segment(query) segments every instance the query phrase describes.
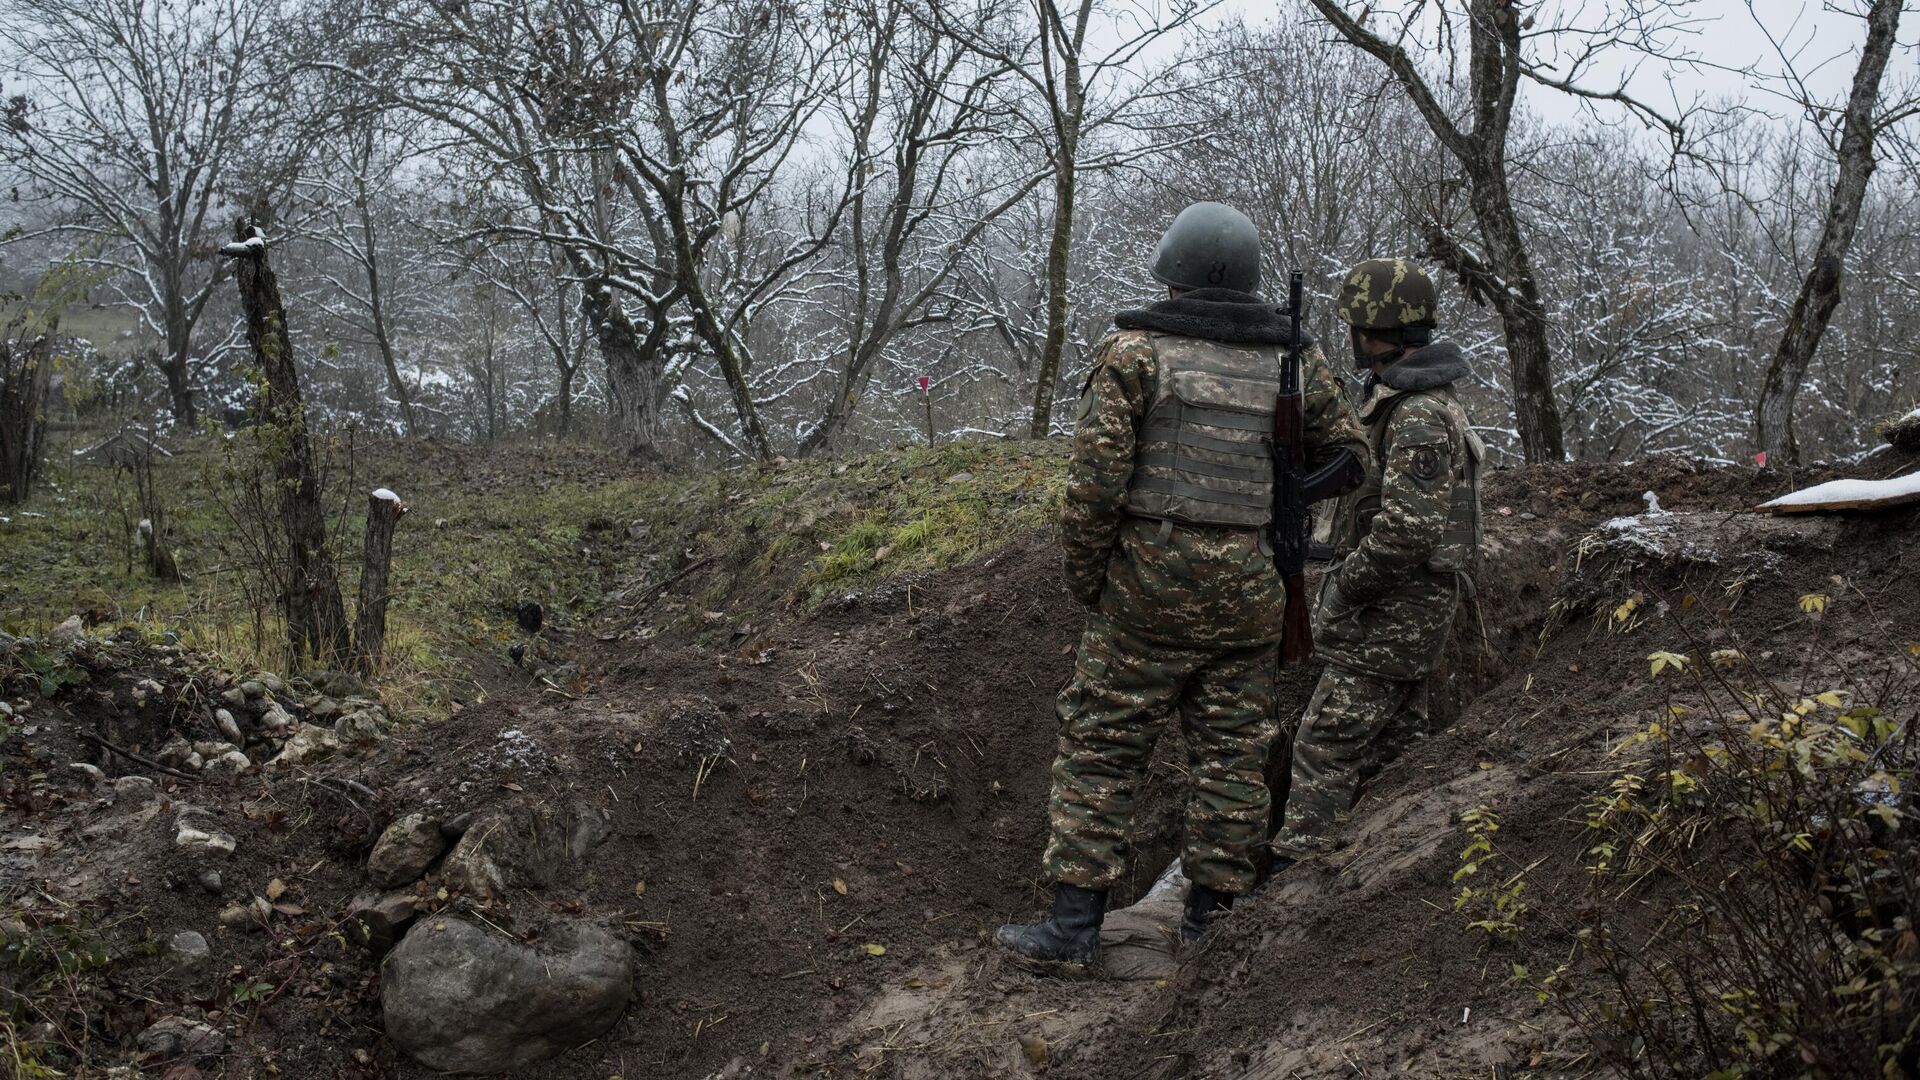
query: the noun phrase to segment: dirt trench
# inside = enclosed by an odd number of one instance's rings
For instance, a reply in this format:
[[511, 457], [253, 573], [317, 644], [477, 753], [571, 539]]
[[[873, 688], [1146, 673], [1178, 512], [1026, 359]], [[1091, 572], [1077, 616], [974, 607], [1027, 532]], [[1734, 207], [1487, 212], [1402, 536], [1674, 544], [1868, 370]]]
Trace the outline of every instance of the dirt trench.
[[[173, 807], [131, 811], [74, 793], [47, 810], [59, 846], [20, 857], [15, 872], [89, 904], [98, 921], [159, 937], [185, 927], [205, 931], [224, 973], [218, 987], [182, 985], [157, 958], [132, 961], [114, 977], [142, 1002], [99, 1021], [103, 1055], [185, 1000], [239, 1033], [209, 1076], [426, 1076], [381, 1036], [377, 963], [329, 936], [365, 883], [361, 868], [377, 830], [403, 812], [486, 815], [512, 826], [509, 887], [478, 912], [506, 933], [533, 937], [560, 920], [613, 922], [637, 948], [636, 1005], [599, 1041], [514, 1075], [526, 1077], [891, 1076], [1259, 1076], [1316, 1075], [1350, 1059], [1387, 1073], [1409, 1060], [1465, 1065], [1514, 1058], [1513, 1032], [1537, 1029], [1555, 1046], [1553, 1020], [1500, 995], [1444, 902], [1461, 808], [1538, 788], [1513, 832], [1544, 844], [1579, 799], [1574, 785], [1541, 782], [1566, 770], [1541, 763], [1542, 742], [1584, 711], [1605, 712], [1628, 655], [1565, 679], [1554, 668], [1591, 662], [1571, 627], [1537, 649], [1548, 620], [1563, 621], [1568, 552], [1601, 520], [1642, 510], [1641, 491], [1655, 489], [1668, 509], [1731, 512], [1788, 487], [1789, 477], [1659, 460], [1635, 467], [1554, 467], [1496, 474], [1487, 486], [1488, 554], [1477, 601], [1460, 620], [1436, 719], [1445, 727], [1378, 782], [1357, 825], [1364, 853], [1337, 871], [1290, 874], [1263, 891], [1171, 977], [1143, 982], [1060, 982], [1014, 968], [988, 943], [993, 925], [1037, 912], [1055, 693], [1067, 677], [1082, 616], [1059, 590], [1053, 543], [1034, 536], [979, 564], [846, 596], [799, 620], [741, 633], [725, 654], [663, 639], [644, 647], [600, 642], [592, 625], [566, 643], [584, 675], [567, 693], [530, 686], [288, 779], [164, 793], [204, 804], [240, 841], [219, 892], [198, 887], [171, 850]], [[1165, 738], [1143, 799], [1123, 903], [1143, 892], [1176, 849], [1179, 744]], [[280, 880], [298, 914], [274, 919], [273, 934], [215, 927], [221, 909]], [[1298, 717], [1316, 674], [1301, 670], [1282, 679], [1282, 716]], [[105, 723], [120, 705], [56, 705], [75, 726]], [[235, 1005], [226, 986], [269, 985], [273, 1002]], [[714, 583], [694, 573], [673, 588], [693, 596]]]

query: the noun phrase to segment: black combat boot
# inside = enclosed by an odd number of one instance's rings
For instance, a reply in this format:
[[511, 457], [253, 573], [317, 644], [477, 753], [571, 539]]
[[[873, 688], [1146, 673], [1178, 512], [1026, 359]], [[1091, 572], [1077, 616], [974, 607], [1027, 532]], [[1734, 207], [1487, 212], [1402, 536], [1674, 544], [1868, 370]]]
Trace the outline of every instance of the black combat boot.
[[1182, 943], [1192, 944], [1202, 936], [1218, 913], [1230, 910], [1235, 903], [1236, 896], [1194, 883], [1190, 885], [1185, 904], [1185, 911], [1182, 927]]
[[1098, 960], [1100, 931], [1106, 908], [1107, 892], [1062, 884], [1056, 887], [1051, 916], [1043, 922], [1025, 925], [1002, 925], [995, 938], [1001, 945], [1026, 959], [1051, 963], [1091, 964]]

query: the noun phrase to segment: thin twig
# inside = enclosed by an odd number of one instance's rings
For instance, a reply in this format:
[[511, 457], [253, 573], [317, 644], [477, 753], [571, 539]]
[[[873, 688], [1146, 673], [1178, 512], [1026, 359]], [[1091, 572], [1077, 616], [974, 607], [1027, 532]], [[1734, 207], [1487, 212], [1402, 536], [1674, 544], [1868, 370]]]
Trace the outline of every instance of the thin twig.
[[171, 776], [192, 782], [201, 782], [201, 777], [178, 770], [122, 748], [91, 732], [81, 732], [80, 737], [122, 757]]

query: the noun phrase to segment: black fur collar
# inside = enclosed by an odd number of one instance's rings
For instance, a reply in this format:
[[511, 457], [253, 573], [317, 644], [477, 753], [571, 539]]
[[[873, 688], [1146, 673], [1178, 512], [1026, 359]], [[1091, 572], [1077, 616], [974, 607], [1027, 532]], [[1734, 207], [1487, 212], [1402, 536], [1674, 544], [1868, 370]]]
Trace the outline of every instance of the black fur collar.
[[[1233, 344], [1270, 344], [1290, 347], [1293, 343], [1285, 311], [1255, 295], [1224, 288], [1206, 288], [1187, 292], [1144, 309], [1120, 312], [1114, 319], [1115, 325], [1122, 329], [1150, 331]], [[1312, 340], [1303, 331], [1304, 345]]]
[[1452, 383], [1470, 376], [1472, 372], [1470, 361], [1459, 346], [1450, 342], [1437, 342], [1415, 350], [1385, 369], [1379, 380], [1395, 390], [1410, 392], [1428, 389]]

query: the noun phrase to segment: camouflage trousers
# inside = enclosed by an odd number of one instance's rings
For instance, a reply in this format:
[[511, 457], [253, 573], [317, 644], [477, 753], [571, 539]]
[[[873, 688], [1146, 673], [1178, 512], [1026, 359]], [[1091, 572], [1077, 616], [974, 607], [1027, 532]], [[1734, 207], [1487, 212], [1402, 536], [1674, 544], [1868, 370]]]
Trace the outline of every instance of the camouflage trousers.
[[1189, 777], [1182, 858], [1186, 874], [1195, 882], [1231, 894], [1245, 894], [1255, 882], [1254, 857], [1264, 836], [1271, 806], [1263, 770], [1278, 728], [1272, 715], [1274, 647], [1174, 647], [1145, 640], [1094, 613], [1081, 639], [1073, 678], [1057, 699], [1060, 733], [1049, 806], [1051, 832], [1042, 867], [1052, 881], [1096, 889], [1111, 888], [1123, 874], [1137, 788], [1147, 771], [1151, 753], [1171, 714], [1179, 713], [1186, 744]]
[[1404, 681], [1359, 674], [1330, 666], [1324, 671], [1304, 715], [1292, 747], [1291, 781], [1283, 816], [1283, 825], [1271, 844], [1277, 855], [1298, 860], [1333, 849], [1331, 834], [1335, 821], [1351, 810], [1363, 785], [1427, 731], [1428, 680]]

